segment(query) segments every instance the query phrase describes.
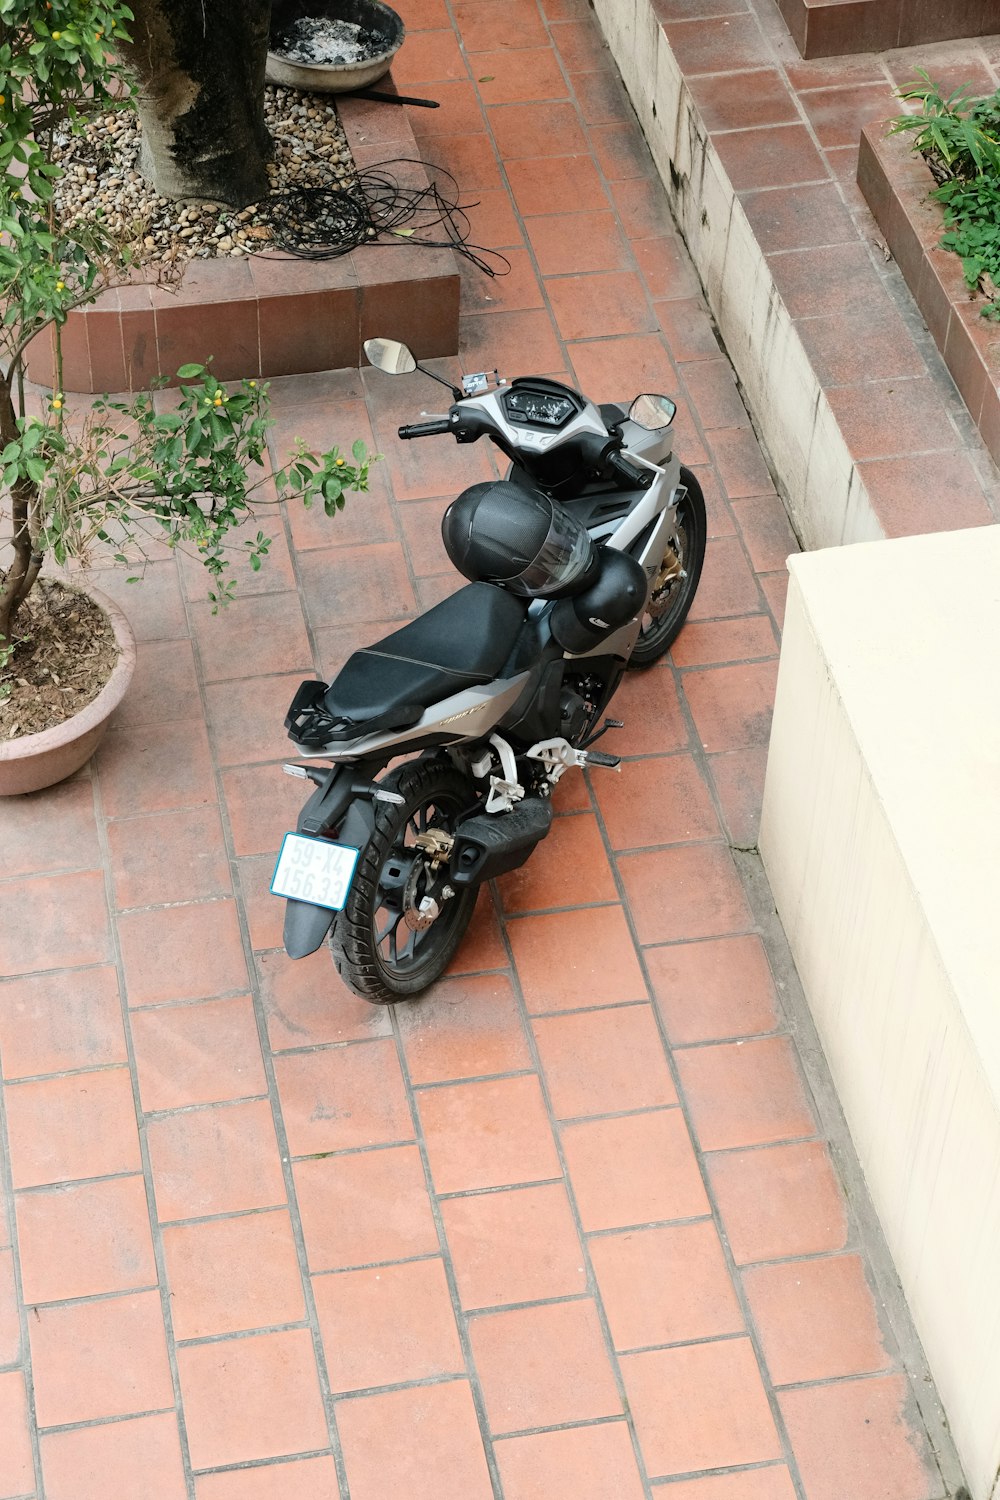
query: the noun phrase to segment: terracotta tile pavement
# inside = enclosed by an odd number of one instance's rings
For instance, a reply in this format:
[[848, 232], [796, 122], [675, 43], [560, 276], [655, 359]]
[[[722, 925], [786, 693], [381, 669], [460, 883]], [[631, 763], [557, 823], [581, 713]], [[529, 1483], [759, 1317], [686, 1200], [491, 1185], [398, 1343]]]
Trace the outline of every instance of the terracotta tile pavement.
[[[942, 1492], [905, 1369], [872, 1290], [872, 1269], [816, 1112], [785, 1007], [787, 953], [760, 928], [729, 844], [753, 844], [791, 533], [609, 56], [582, 0], [461, 0], [452, 19], [442, 0], [403, 0], [409, 34], [396, 81], [443, 102], [414, 121], [424, 150], [470, 185], [480, 237], [516, 247], [510, 284], [470, 280], [458, 367], [574, 375], [597, 400], [661, 387], [682, 400], [677, 449], [704, 482], [712, 539], [696, 609], [670, 660], [625, 682], [617, 700], [622, 775], [563, 783], [553, 832], [528, 865], [482, 896], [474, 925], [447, 978], [419, 1004], [392, 1012], [348, 995], [324, 951], [295, 965], [284, 956], [266, 878], [280, 835], [294, 820], [300, 791], [280, 774], [282, 706], [298, 673], [334, 668], [349, 650], [454, 587], [435, 533], [446, 497], [495, 471], [487, 450], [399, 444], [394, 427], [435, 401], [425, 382], [347, 371], [274, 382], [278, 428], [348, 443], [363, 430], [382, 454], [367, 512], [353, 500], [335, 534], [311, 517], [269, 517], [275, 556], [227, 614], [213, 620], [189, 560], [159, 559], [150, 591], [126, 594], [142, 643], [137, 688], [91, 768], [66, 785], [4, 809], [0, 978], [0, 1500], [340, 1500], [579, 1500], [936, 1500]], [[811, 227], [827, 246], [847, 241], [822, 154], [765, 72], [751, 117], [729, 77], [734, 66], [771, 67], [746, 6], [662, 0], [673, 43], [718, 123], [751, 216], [771, 248], [796, 250]], [[830, 141], [883, 75], [865, 76], [840, 110], [829, 68], [814, 108]], [[843, 402], [861, 437], [898, 415], [888, 384], [880, 412]], [[780, 185], [789, 170], [818, 180], [798, 198]], [[785, 272], [803, 300], [813, 291], [791, 259]]]

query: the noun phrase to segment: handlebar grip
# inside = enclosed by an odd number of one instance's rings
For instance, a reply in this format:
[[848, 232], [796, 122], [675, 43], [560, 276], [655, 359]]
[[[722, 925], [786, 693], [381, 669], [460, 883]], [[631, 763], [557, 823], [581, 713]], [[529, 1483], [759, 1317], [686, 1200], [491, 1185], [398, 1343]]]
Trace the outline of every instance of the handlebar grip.
[[612, 469], [635, 488], [648, 488], [653, 476], [648, 471], [633, 465], [620, 451], [612, 449], [607, 455], [607, 462]]
[[452, 430], [452, 424], [450, 418], [441, 418], [425, 422], [405, 425], [398, 428], [398, 435], [400, 439], [408, 439], [426, 436], [446, 434]]

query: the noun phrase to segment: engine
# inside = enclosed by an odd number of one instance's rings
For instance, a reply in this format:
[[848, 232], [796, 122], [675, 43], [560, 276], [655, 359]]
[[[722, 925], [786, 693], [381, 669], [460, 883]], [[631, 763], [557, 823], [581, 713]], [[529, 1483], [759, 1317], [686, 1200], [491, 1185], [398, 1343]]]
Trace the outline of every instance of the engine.
[[600, 686], [594, 679], [575, 675], [564, 682], [560, 698], [560, 719], [559, 734], [573, 744], [577, 744], [586, 734], [591, 724], [595, 710], [595, 699]]

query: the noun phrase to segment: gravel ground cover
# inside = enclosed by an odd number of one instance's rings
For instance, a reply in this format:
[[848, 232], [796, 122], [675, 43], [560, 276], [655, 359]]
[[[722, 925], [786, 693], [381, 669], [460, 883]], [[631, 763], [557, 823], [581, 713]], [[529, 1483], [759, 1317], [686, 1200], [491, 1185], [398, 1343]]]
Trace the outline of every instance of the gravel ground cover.
[[[58, 189], [57, 211], [67, 225], [89, 222], [114, 239], [141, 243], [144, 258], [168, 261], [242, 255], [266, 248], [273, 234], [256, 204], [236, 211], [214, 202], [174, 200], [160, 197], [140, 172], [142, 133], [138, 117], [129, 110], [96, 116], [79, 135], [65, 137], [54, 154], [66, 173]], [[265, 90], [265, 119], [274, 142], [274, 157], [268, 168], [273, 194], [305, 186], [349, 186], [355, 179], [355, 167], [331, 96], [270, 85]]]

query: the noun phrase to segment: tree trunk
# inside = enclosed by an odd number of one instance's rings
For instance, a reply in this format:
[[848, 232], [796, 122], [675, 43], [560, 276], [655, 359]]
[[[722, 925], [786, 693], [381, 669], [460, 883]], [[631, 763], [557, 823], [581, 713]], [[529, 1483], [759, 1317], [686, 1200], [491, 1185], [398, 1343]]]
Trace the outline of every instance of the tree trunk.
[[[21, 605], [32, 589], [40, 571], [42, 556], [34, 550], [31, 533], [32, 503], [36, 496], [36, 486], [27, 478], [15, 481], [9, 490], [12, 533], [10, 540], [12, 558], [6, 572], [0, 571], [0, 652], [13, 644], [15, 619]], [[0, 443], [4, 447], [19, 437], [11, 386], [11, 377], [0, 374]]]
[[216, 201], [240, 208], [266, 196], [268, 189], [266, 165], [271, 143], [263, 119], [263, 90], [270, 22], [271, 0], [229, 0], [130, 0], [135, 19], [130, 26], [132, 41], [122, 52], [138, 78], [138, 107], [143, 129], [143, 172], [163, 197]]

